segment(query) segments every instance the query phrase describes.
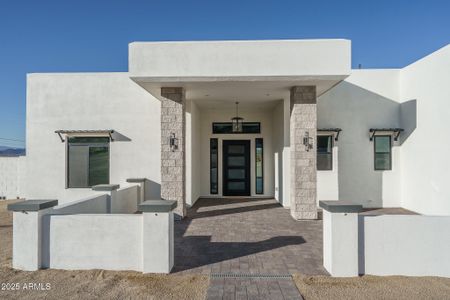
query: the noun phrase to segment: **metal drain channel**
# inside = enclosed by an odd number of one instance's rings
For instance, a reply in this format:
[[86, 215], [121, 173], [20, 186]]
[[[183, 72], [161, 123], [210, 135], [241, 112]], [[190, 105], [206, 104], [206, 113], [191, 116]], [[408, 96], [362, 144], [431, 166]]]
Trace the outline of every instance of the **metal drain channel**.
[[254, 273], [256, 274], [250, 273], [211, 273], [210, 276], [212, 278], [239, 278], [260, 279], [292, 279], [292, 276], [289, 274], [260, 274]]

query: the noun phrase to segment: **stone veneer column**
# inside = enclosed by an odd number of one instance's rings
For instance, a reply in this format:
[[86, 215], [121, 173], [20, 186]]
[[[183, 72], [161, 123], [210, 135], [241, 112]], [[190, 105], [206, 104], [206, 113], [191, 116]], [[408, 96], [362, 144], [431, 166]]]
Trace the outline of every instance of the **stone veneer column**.
[[[290, 170], [291, 183], [290, 192], [290, 206], [291, 214], [294, 219], [317, 219], [316, 190], [317, 183], [316, 160], [317, 113], [316, 102], [316, 86], [296, 86], [291, 88], [290, 144], [291, 153]], [[308, 131], [310, 139], [312, 147], [308, 152], [302, 140]]]
[[[185, 178], [185, 108], [185, 96], [184, 89], [179, 87], [163, 87], [161, 90], [162, 101], [161, 102], [161, 198], [167, 200], [173, 200], [177, 201], [177, 207], [174, 212], [181, 218], [186, 216]], [[178, 148], [173, 150], [170, 147], [170, 137], [173, 132], [178, 142]]]

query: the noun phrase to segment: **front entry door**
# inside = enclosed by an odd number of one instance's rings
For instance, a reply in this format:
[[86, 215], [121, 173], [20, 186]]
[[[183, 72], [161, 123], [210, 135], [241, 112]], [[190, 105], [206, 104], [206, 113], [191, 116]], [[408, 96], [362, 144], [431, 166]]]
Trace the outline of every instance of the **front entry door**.
[[223, 140], [223, 196], [250, 196], [250, 140]]

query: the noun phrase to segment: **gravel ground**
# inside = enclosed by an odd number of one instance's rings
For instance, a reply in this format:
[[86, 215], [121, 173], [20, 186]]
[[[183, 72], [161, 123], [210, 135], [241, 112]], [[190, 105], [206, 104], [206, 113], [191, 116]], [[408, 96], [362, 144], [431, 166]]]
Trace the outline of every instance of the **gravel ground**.
[[[12, 246], [12, 214], [6, 211], [6, 205], [15, 201], [0, 201], [0, 299], [91, 299], [95, 298], [106, 299], [204, 299], [209, 283], [209, 277], [201, 275], [153, 275], [129, 271], [114, 271], [92, 270], [85, 271], [43, 270], [32, 272], [19, 271], [11, 268]], [[35, 286], [29, 286], [31, 282]], [[10, 290], [17, 287], [17, 290]]]
[[295, 275], [294, 280], [303, 297], [307, 300], [340, 299], [354, 300], [383, 299], [407, 300], [418, 299], [437, 299], [441, 300], [450, 299], [450, 278], [434, 277], [379, 276], [365, 276], [353, 278], [336, 278], [324, 276], [309, 276]]

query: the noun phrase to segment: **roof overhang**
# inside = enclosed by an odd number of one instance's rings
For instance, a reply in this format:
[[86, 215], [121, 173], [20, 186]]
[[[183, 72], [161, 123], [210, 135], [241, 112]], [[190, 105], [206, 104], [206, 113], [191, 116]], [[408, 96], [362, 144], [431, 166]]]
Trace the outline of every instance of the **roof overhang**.
[[[194, 42], [134, 42], [129, 45], [129, 74], [132, 79], [155, 96], [159, 97], [161, 87], [178, 86], [187, 88], [186, 98], [196, 99], [210, 94], [208, 89], [219, 89], [226, 93], [219, 97], [227, 98], [240, 95], [240, 87], [244, 86], [246, 91], [255, 90], [248, 98], [257, 98], [268, 94], [268, 89], [274, 92], [273, 99], [283, 97], [290, 87], [297, 85], [316, 85], [318, 96], [350, 75], [351, 69], [351, 58], [350, 41], [342, 39], [333, 39], [329, 40], [281, 40], [259, 41], [216, 41]], [[277, 92], [282, 90], [284, 94]]]

